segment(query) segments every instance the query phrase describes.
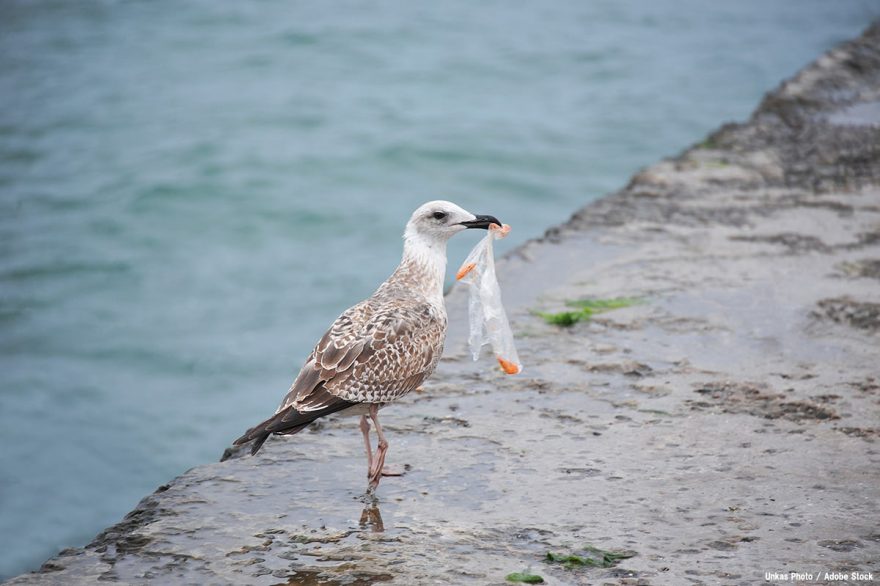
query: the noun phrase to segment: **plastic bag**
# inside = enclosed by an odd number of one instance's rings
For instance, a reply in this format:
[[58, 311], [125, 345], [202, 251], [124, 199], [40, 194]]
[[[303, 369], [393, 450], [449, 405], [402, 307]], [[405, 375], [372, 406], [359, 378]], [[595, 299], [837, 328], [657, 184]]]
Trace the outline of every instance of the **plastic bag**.
[[516, 351], [513, 337], [502, 302], [500, 288], [497, 281], [494, 264], [493, 241], [504, 237], [510, 232], [510, 226], [491, 224], [487, 234], [472, 250], [456, 274], [456, 279], [469, 286], [469, 314], [470, 332], [468, 342], [474, 361], [478, 360], [483, 345], [490, 344], [497, 360], [506, 374], [517, 374], [523, 370]]

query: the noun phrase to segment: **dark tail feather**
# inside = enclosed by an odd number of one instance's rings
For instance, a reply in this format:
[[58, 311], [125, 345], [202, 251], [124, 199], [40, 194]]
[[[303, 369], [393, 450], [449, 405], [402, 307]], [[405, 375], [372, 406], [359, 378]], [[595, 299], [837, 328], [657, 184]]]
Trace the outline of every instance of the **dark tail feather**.
[[266, 433], [256, 438], [251, 447], [251, 455], [255, 455], [261, 448], [270, 436], [270, 433]]
[[301, 425], [278, 432], [268, 432], [258, 436], [251, 447], [251, 455], [255, 455], [262, 447], [272, 433], [276, 433], [279, 435], [292, 435], [297, 433], [309, 425], [313, 420]]
[[243, 435], [233, 442], [234, 447], [253, 441], [250, 454], [254, 455], [259, 451], [270, 435], [275, 434], [291, 435], [297, 433], [319, 418], [347, 408], [355, 404], [347, 401], [338, 400], [322, 409], [300, 413], [291, 406], [250, 429]]
[[[283, 419], [288, 416], [293, 420], [301, 420], [304, 415], [314, 415], [311, 413], [305, 414], [301, 414], [295, 411], [292, 406], [276, 414], [264, 421], [251, 428], [240, 437], [233, 442], [233, 446], [240, 446], [252, 441], [254, 442], [251, 448], [251, 454], [254, 455], [259, 451], [270, 435], [283, 426]], [[313, 418], [306, 421], [299, 421], [295, 426], [301, 429], [315, 419]]]

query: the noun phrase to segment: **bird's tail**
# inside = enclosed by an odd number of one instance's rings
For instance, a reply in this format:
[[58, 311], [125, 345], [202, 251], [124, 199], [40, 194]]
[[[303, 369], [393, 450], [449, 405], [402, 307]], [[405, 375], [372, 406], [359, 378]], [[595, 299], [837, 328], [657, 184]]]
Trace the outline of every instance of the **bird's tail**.
[[[273, 433], [294, 434], [300, 431], [320, 416], [314, 413], [301, 414], [295, 411], [293, 407], [289, 407], [246, 431], [243, 435], [233, 442], [233, 446], [240, 446], [252, 441], [251, 454], [255, 455]], [[289, 426], [285, 424], [285, 417], [298, 422]]]
[[274, 434], [285, 435], [291, 435], [297, 433], [319, 418], [350, 407], [355, 404], [342, 400], [338, 400], [324, 408], [311, 411], [299, 412], [292, 406], [286, 408], [266, 420], [251, 428], [240, 437], [233, 442], [233, 446], [240, 446], [252, 441], [251, 454], [254, 455], [259, 451], [270, 435]]

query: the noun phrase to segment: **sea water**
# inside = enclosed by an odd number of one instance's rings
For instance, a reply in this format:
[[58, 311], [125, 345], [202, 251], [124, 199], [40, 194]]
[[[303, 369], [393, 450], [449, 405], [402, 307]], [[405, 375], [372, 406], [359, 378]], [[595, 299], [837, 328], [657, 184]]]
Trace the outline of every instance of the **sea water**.
[[[412, 209], [428, 199], [447, 198], [474, 212], [494, 215], [515, 227], [500, 253], [566, 219], [579, 206], [623, 186], [633, 171], [695, 143], [721, 122], [746, 118], [764, 93], [831, 46], [859, 33], [880, 11], [874, 2], [820, 0], [711, 2], [701, 0], [589, 1], [385, 2], [381, 1], [135, 2], [5, 1], [0, 6], [0, 471], [0, 578], [30, 569], [65, 546], [81, 545], [133, 507], [142, 496], [189, 467], [216, 460], [230, 440], [273, 411], [317, 337], [342, 310], [371, 293], [399, 261], [402, 228]], [[450, 246], [450, 265], [456, 266], [480, 235], [466, 234]]]

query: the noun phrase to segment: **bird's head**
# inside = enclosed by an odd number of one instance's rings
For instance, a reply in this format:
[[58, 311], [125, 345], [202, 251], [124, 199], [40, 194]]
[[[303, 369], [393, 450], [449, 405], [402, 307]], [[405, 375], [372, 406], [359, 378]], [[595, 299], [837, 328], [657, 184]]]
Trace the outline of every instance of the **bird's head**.
[[436, 200], [424, 204], [415, 210], [406, 226], [404, 238], [408, 239], [417, 238], [443, 242], [447, 240], [453, 235], [467, 229], [487, 229], [491, 223], [502, 225], [498, 219], [489, 215], [476, 215], [463, 209], [452, 202], [440, 200]]

